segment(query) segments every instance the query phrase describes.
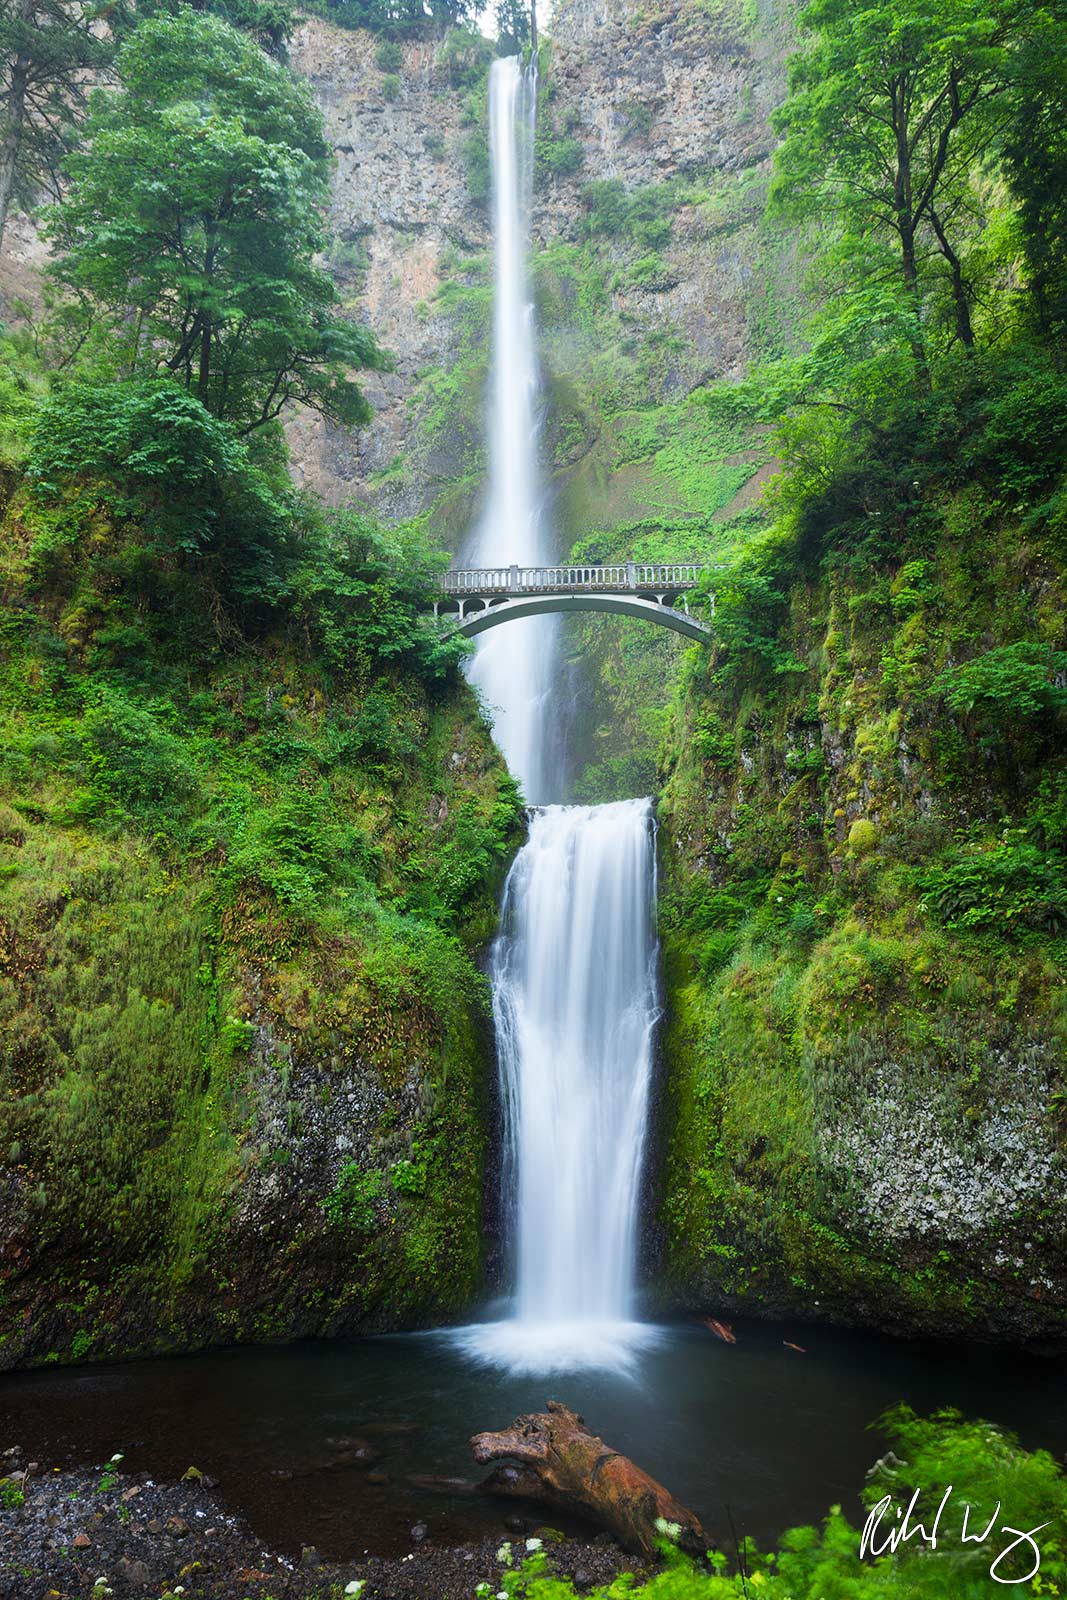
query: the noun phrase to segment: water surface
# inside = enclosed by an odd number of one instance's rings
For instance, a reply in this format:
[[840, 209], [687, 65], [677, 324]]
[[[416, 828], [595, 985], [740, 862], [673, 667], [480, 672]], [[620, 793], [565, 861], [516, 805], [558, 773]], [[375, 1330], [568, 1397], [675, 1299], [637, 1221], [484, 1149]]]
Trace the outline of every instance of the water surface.
[[[191, 1464], [220, 1479], [220, 1490], [267, 1543], [296, 1552], [309, 1542], [331, 1557], [407, 1551], [412, 1524], [423, 1520], [442, 1543], [499, 1532], [516, 1507], [468, 1492], [412, 1482], [428, 1476], [477, 1480], [466, 1442], [475, 1430], [501, 1427], [554, 1397], [576, 1408], [611, 1445], [631, 1455], [699, 1513], [724, 1547], [730, 1543], [729, 1522], [766, 1544], [792, 1524], [816, 1520], [836, 1501], [854, 1514], [865, 1471], [885, 1447], [867, 1425], [896, 1400], [927, 1410], [950, 1404], [1018, 1430], [1025, 1444], [1067, 1452], [1067, 1359], [1045, 1360], [1002, 1349], [939, 1347], [825, 1329], [734, 1324], [739, 1343], [729, 1348], [698, 1326], [664, 1329], [659, 1342], [636, 1354], [630, 1377], [592, 1371], [537, 1379], [474, 1366], [448, 1333], [224, 1351], [173, 1359], [13, 1375], [0, 1379], [0, 1449], [18, 1441], [45, 1463], [101, 1461], [121, 1449], [129, 1469], [176, 1476]], [[372, 1462], [353, 1460], [361, 1442], [380, 1454]], [[783, 1348], [785, 1338], [807, 1347], [803, 1356]], [[559, 1517], [530, 1510], [531, 1525]]]

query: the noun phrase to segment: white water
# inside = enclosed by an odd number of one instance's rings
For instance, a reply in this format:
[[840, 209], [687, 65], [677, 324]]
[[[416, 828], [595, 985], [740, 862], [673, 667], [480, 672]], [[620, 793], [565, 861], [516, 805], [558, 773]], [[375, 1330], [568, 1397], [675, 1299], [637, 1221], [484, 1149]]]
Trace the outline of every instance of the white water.
[[[485, 510], [471, 542], [467, 560], [473, 566], [546, 565], [554, 559], [543, 512], [543, 491], [538, 470], [538, 378], [534, 313], [528, 278], [528, 240], [537, 88], [535, 67], [523, 69], [517, 56], [494, 61], [489, 75], [489, 108], [495, 250], [493, 342], [488, 421], [489, 482]], [[552, 720], [549, 707], [556, 643], [555, 618], [545, 617], [512, 622], [481, 636], [468, 674], [490, 708], [496, 739], [528, 802], [536, 804], [552, 798]]]
[[[457, 1336], [469, 1354], [519, 1372], [624, 1367], [656, 1331], [632, 1320], [637, 1220], [656, 1019], [655, 858], [650, 802], [632, 800], [596, 807], [544, 805], [531, 813], [530, 836], [509, 873], [491, 970], [505, 1128], [505, 1179], [516, 1283], [511, 1315], [504, 1321], [461, 1329]], [[533, 314], [527, 280], [527, 246], [536, 82], [513, 58], [495, 62], [489, 79], [496, 249], [493, 369], [489, 433], [490, 483], [486, 510], [471, 555], [478, 564], [544, 563], [551, 560], [537, 474], [537, 375]], [[560, 778], [550, 753], [557, 721], [550, 702], [556, 645], [552, 618], [509, 623], [483, 636], [470, 675], [493, 710], [496, 738], [529, 800], [538, 804], [559, 794]]]

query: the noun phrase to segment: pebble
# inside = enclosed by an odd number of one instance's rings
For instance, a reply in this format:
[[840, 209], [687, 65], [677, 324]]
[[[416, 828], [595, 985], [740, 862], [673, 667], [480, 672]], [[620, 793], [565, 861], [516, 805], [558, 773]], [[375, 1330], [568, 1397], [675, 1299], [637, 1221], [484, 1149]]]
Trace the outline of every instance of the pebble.
[[85, 1549], [90, 1548], [92, 1542], [88, 1535], [83, 1532], [80, 1532], [74, 1536], [72, 1543], [72, 1547], [76, 1549]]
[[148, 1587], [150, 1580], [149, 1570], [145, 1562], [134, 1558], [122, 1557], [117, 1564], [117, 1570], [126, 1583], [132, 1587]]
[[411, 1536], [417, 1544], [426, 1540], [429, 1534], [429, 1527], [423, 1522], [418, 1522], [411, 1529]]

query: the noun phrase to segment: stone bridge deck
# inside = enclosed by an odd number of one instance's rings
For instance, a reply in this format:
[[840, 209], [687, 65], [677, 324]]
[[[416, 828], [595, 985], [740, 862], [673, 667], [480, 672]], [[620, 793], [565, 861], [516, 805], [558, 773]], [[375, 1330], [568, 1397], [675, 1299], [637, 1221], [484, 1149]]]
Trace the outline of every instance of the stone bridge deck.
[[688, 592], [704, 585], [711, 569], [695, 564], [645, 564], [633, 562], [619, 565], [523, 566], [452, 570], [441, 576], [441, 598], [433, 604], [435, 616], [457, 612], [456, 632], [471, 637], [514, 618], [554, 612], [596, 610], [640, 617], [689, 637], [706, 641], [712, 634], [707, 623], [689, 614]]

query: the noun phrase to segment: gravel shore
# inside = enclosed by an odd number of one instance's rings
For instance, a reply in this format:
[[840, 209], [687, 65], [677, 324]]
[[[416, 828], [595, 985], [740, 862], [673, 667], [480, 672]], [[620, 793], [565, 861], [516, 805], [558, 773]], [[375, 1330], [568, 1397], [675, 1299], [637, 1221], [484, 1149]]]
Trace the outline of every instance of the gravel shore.
[[[326, 1562], [309, 1546], [297, 1559], [271, 1550], [226, 1505], [222, 1488], [192, 1468], [180, 1482], [161, 1482], [143, 1473], [125, 1474], [120, 1460], [84, 1467], [57, 1467], [17, 1446], [0, 1454], [0, 1600], [105, 1600], [133, 1596], [156, 1600], [169, 1595], [192, 1600], [334, 1600], [358, 1594], [362, 1600], [475, 1600], [477, 1586], [487, 1582], [495, 1595], [502, 1570], [509, 1564], [499, 1541], [486, 1539], [456, 1547], [437, 1546], [415, 1525], [409, 1554], [384, 1558], [366, 1555], [340, 1562]], [[560, 1536], [547, 1528], [531, 1528], [529, 1536], [542, 1539], [551, 1572], [572, 1578], [580, 1591], [601, 1584], [635, 1565], [606, 1534], [591, 1540]], [[510, 1539], [515, 1566], [525, 1555], [526, 1530]]]

